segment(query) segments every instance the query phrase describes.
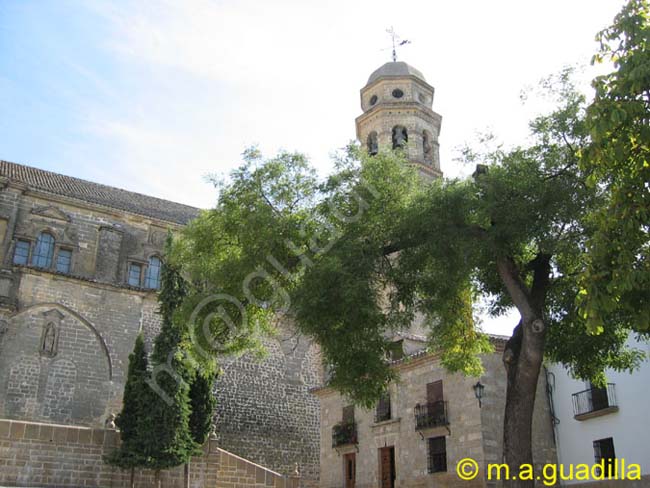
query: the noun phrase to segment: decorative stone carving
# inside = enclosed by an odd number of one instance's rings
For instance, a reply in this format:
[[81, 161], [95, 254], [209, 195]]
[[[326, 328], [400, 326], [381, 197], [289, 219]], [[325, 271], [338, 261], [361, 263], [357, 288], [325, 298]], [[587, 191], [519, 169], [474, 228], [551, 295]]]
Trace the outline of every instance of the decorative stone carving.
[[58, 332], [57, 328], [54, 323], [50, 322], [44, 328], [40, 345], [40, 354], [44, 356], [52, 358], [52, 357], [56, 356], [57, 350], [58, 336]]
[[61, 321], [64, 316], [62, 313], [55, 309], [51, 309], [43, 313], [46, 321], [41, 338], [39, 352], [43, 356], [52, 358], [56, 356], [58, 351], [59, 334]]
[[46, 206], [42, 206], [32, 209], [31, 214], [37, 215], [60, 221], [71, 222], [71, 217], [67, 214], [58, 208], [52, 205], [48, 205]]

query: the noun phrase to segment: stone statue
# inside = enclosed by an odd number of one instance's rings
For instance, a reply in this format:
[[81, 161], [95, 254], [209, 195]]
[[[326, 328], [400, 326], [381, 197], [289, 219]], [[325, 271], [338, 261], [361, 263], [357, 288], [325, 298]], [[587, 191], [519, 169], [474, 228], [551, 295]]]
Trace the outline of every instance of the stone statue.
[[112, 412], [107, 418], [105, 422], [105, 426], [107, 430], [108, 429], [116, 430], [116, 426], [115, 421], [116, 417]]
[[50, 322], [46, 326], [43, 337], [41, 347], [41, 353], [46, 356], [53, 357], [56, 353], [56, 329], [54, 324]]

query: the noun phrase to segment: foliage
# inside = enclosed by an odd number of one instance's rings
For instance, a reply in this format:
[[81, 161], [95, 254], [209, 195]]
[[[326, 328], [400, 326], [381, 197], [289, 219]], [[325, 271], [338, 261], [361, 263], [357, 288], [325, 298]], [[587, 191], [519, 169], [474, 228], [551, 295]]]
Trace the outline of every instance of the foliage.
[[113, 451], [107, 458], [108, 463], [124, 468], [148, 467], [147, 446], [147, 437], [142, 420], [149, 410], [151, 398], [147, 381], [149, 377], [147, 355], [145, 349], [143, 335], [139, 334], [136, 339], [133, 352], [129, 355], [129, 363], [123, 399], [123, 409], [117, 416], [115, 422], [120, 431], [121, 444], [118, 450]]
[[588, 265], [583, 274], [580, 305], [592, 332], [600, 332], [607, 328], [607, 314], [623, 309], [631, 318], [631, 326], [638, 331], [648, 331], [650, 326], [650, 30], [650, 7], [647, 0], [629, 0], [611, 26], [599, 33], [596, 40], [600, 43], [600, 51], [594, 58], [595, 64], [607, 60], [613, 62], [615, 70], [594, 80], [595, 99], [588, 109], [587, 119], [592, 141], [583, 154], [582, 165], [589, 174], [588, 183], [606, 189], [609, 198], [605, 205], [593, 212], [592, 217], [596, 231], [589, 241]]
[[197, 447], [202, 446], [206, 442], [211, 431], [213, 414], [216, 406], [216, 399], [213, 390], [213, 386], [215, 377], [213, 373], [196, 371], [195, 376], [190, 386], [189, 396], [191, 413], [189, 420], [189, 428], [193, 439]]
[[[150, 461], [150, 465], [156, 469], [166, 469], [188, 462], [191, 456], [196, 450], [189, 423], [191, 413], [189, 392], [194, 370], [183, 351], [184, 343], [187, 339], [187, 332], [183, 322], [174, 319], [174, 314], [188, 291], [178, 268], [170, 263], [166, 263], [161, 272], [161, 287], [158, 298], [160, 306], [159, 310], [161, 317], [161, 330], [155, 341], [151, 359], [153, 368], [149, 391], [152, 398], [146, 418]], [[168, 240], [168, 249], [171, 242], [171, 236]]]
[[[587, 337], [587, 324], [574, 305], [583, 264], [582, 256], [592, 229], [582, 216], [602, 205], [604, 195], [599, 187], [584, 186], [586, 176], [578, 166], [578, 155], [589, 139], [584, 122], [584, 97], [574, 90], [567, 70], [544, 84], [553, 87], [558, 109], [531, 122], [532, 145], [505, 151], [500, 149], [484, 154], [471, 149], [464, 152], [471, 161], [491, 162], [467, 180], [438, 180], [425, 185], [400, 152], [383, 152], [371, 157], [354, 146], [337, 159], [336, 173], [320, 183], [303, 155], [284, 153], [265, 161], [255, 148], [244, 152], [244, 165], [232, 174], [230, 183], [222, 186], [216, 208], [204, 213], [185, 230], [173, 253], [197, 289], [187, 302], [194, 305], [210, 293], [230, 297], [205, 308], [200, 316], [207, 320], [214, 338], [239, 340], [239, 346], [255, 342], [255, 336], [272, 328], [276, 313], [290, 318], [302, 332], [319, 342], [331, 373], [331, 385], [365, 405], [372, 405], [395, 375], [385, 360], [393, 334], [411, 325], [417, 313], [424, 314], [430, 333], [430, 347], [441, 351], [444, 365], [451, 370], [477, 375], [483, 371], [477, 356], [492, 349], [473, 319], [472, 304], [478, 294], [492, 297], [492, 314], [518, 304], [499, 270], [499, 262], [511, 263], [512, 276], [528, 294], [543, 282], [538, 314], [547, 322], [547, 356], [568, 365], [577, 375], [596, 379], [607, 365], [619, 369], [634, 367], [640, 354], [624, 349], [629, 323], [625, 314], [607, 314], [612, 323], [606, 333]], [[545, 259], [550, 270], [536, 275]]]

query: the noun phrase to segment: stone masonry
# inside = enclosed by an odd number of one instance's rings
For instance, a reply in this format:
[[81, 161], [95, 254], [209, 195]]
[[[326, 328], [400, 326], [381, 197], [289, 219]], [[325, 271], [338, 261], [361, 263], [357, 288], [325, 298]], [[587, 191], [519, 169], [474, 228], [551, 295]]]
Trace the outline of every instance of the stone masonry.
[[[194, 208], [16, 164], [0, 161], [0, 418], [94, 428], [103, 427], [107, 418], [120, 411], [128, 358], [138, 332], [143, 331], [149, 348], [160, 327], [155, 291], [146, 278], [151, 258], [160, 258], [168, 231], [177, 232], [200, 211]], [[286, 475], [293, 472], [298, 462], [305, 484], [318, 479], [318, 403], [308, 390], [320, 383], [320, 362], [317, 349], [303, 338], [298, 341], [283, 332], [267, 340], [270, 355], [262, 361], [246, 356], [230, 362], [224, 358], [224, 373], [214, 389], [218, 402], [215, 418], [219, 447]], [[33, 260], [43, 233], [53, 238], [52, 254], [47, 265]], [[68, 269], [58, 269], [59, 255], [69, 251], [71, 259]], [[129, 285], [129, 272], [133, 264], [140, 268], [140, 281]], [[0, 463], [14, 458], [13, 450], [6, 448], [0, 453]], [[22, 263], [15, 263], [21, 245], [29, 251]], [[28, 482], [30, 476], [24, 475], [21, 481]], [[29, 465], [22, 473], [31, 473]]]
[[[17, 421], [0, 420], [0, 485], [73, 487], [82, 486], [100, 486], [106, 488], [129, 488], [130, 472], [106, 465], [102, 459], [119, 445], [119, 435], [115, 430], [95, 429], [86, 427], [66, 426]], [[190, 488], [202, 488], [208, 486], [218, 488], [298, 488], [300, 476], [284, 476], [228, 452], [218, 447], [214, 440], [205, 444], [202, 456], [195, 456], [190, 463]], [[184, 466], [175, 469], [162, 471], [159, 476], [163, 486], [171, 488], [184, 488]], [[136, 470], [134, 479], [137, 488], [155, 486], [155, 473], [149, 470]]]

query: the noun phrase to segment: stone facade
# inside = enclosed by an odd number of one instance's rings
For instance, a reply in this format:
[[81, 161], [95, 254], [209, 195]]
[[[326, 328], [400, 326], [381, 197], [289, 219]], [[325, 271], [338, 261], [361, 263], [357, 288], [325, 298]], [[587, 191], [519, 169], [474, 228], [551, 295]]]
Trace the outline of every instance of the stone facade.
[[[19, 486], [52, 486], [61, 487], [100, 486], [104, 488], [126, 488], [130, 486], [130, 472], [106, 465], [102, 459], [119, 445], [119, 435], [115, 430], [95, 429], [86, 427], [66, 426], [17, 421], [0, 420], [0, 485]], [[190, 488], [212, 487], [221, 488], [298, 488], [300, 476], [284, 476], [228, 452], [218, 447], [216, 441], [210, 441], [204, 446], [203, 455], [192, 458], [190, 465]], [[175, 469], [162, 471], [159, 476], [163, 486], [171, 488], [184, 488], [184, 466]], [[155, 473], [149, 470], [136, 470], [134, 479], [136, 487], [155, 486]]]
[[[0, 418], [100, 428], [109, 416], [120, 411], [128, 359], [138, 332], [143, 331], [149, 348], [160, 327], [155, 289], [148, 277], [151, 258], [160, 258], [168, 231], [176, 232], [198, 213], [197, 209], [0, 160]], [[308, 391], [321, 382], [318, 350], [304, 339], [285, 338], [281, 335], [267, 340], [270, 355], [263, 361], [246, 356], [224, 365], [225, 373], [214, 388], [218, 403], [215, 419], [220, 447], [287, 475], [294, 471], [296, 461], [305, 475], [304, 483], [318, 479], [318, 402]], [[51, 255], [42, 257], [38, 241], [44, 233], [51, 237]], [[0, 456], [0, 460], [13, 456], [7, 449]]]
[[[382, 470], [381, 450], [392, 447], [394, 451], [394, 487], [401, 488], [440, 486], [484, 487], [488, 484], [484, 476], [486, 463], [500, 462], [502, 449], [502, 432], [505, 397], [505, 373], [501, 360], [503, 339], [495, 339], [496, 352], [482, 357], [486, 372], [479, 380], [485, 387], [480, 408], [473, 387], [477, 379], [447, 372], [436, 355], [419, 352], [393, 363], [400, 380], [390, 386], [390, 418], [377, 418], [377, 409], [355, 408], [356, 437], [353, 442], [333, 447], [333, 429], [342, 422], [343, 409], [350, 403], [330, 388], [322, 388], [315, 391], [321, 402], [321, 488], [352, 486], [359, 488], [390, 486], [381, 484]], [[539, 384], [535, 410], [534, 435], [534, 457], [536, 463], [556, 463], [552, 425], [543, 377]], [[427, 385], [440, 380], [444, 409], [439, 411], [436, 422], [416, 419], [416, 411], [427, 405]], [[430, 440], [444, 438], [443, 459], [447, 469], [429, 473]], [[463, 481], [456, 474], [456, 465], [462, 458], [473, 458], [481, 468], [481, 475], [472, 481]], [[354, 455], [355, 485], [346, 485], [344, 479], [349, 473], [350, 454]]]

